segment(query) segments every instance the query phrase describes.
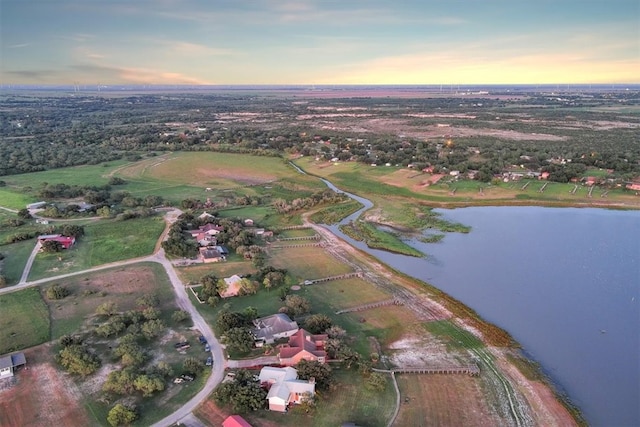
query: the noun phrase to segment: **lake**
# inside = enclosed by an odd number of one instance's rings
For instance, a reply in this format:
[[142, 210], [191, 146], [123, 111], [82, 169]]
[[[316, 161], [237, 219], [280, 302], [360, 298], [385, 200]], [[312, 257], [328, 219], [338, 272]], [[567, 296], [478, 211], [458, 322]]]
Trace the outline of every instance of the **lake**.
[[601, 426], [640, 426], [640, 212], [582, 208], [504, 207], [480, 207], [438, 211], [446, 218], [473, 227], [469, 234], [448, 234], [440, 243], [428, 244], [413, 240], [408, 243], [429, 255], [424, 260], [370, 249], [340, 233], [335, 226], [329, 227], [355, 246], [365, 250], [396, 269], [430, 283], [474, 309], [485, 319], [507, 330], [521, 345], [528, 356], [539, 362], [560, 391], [567, 394], [583, 413], [589, 424]]

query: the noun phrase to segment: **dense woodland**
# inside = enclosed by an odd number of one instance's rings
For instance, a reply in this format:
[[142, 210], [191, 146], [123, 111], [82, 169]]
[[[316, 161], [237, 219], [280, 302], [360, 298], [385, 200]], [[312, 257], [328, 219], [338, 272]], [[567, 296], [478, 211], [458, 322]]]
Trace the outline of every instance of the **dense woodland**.
[[[306, 99], [262, 93], [250, 94], [187, 93], [183, 94], [126, 94], [99, 92], [4, 93], [0, 99], [0, 176], [85, 164], [94, 164], [121, 158], [133, 160], [165, 151], [233, 151], [275, 156], [287, 153], [308, 155], [343, 161], [411, 166], [421, 169], [430, 165], [437, 171], [476, 171], [475, 179], [486, 181], [514, 166], [533, 171], [549, 171], [551, 180], [562, 182], [581, 176], [588, 168], [612, 169], [611, 178], [628, 182], [640, 175], [640, 93], [636, 91], [610, 92], [527, 93], [509, 98], [497, 92], [495, 97], [454, 96], [413, 99], [392, 98]], [[438, 125], [444, 121], [449, 128], [490, 129], [496, 131], [511, 131], [532, 135], [531, 140], [477, 135], [450, 138], [445, 127], [441, 135], [419, 138], [404, 134], [406, 129], [419, 130]], [[392, 121], [403, 120], [400, 125], [382, 130], [360, 129], [357, 124], [373, 120]], [[553, 135], [557, 140], [534, 138], [538, 134]]]

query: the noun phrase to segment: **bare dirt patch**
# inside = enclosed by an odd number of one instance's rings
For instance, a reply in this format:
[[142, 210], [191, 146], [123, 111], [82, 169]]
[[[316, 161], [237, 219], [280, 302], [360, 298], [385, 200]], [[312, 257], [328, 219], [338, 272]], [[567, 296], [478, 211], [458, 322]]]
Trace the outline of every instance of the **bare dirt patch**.
[[70, 377], [59, 371], [48, 359], [50, 355], [50, 348], [47, 344], [30, 349], [25, 353], [27, 360], [27, 369], [23, 369], [17, 372], [16, 377], [17, 382], [12, 388], [0, 392], [0, 425], [9, 427], [34, 426], [83, 426], [90, 425], [89, 418], [81, 404], [82, 394]]

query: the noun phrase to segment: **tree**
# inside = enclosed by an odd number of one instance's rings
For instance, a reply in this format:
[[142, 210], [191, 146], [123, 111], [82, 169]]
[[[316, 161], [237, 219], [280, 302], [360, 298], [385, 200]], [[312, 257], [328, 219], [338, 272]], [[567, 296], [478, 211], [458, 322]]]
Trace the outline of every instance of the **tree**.
[[189, 314], [187, 311], [183, 310], [177, 310], [173, 312], [171, 317], [173, 322], [176, 323], [181, 323], [185, 321], [190, 318]]
[[372, 372], [366, 380], [365, 387], [370, 390], [380, 392], [384, 390], [387, 384], [387, 379], [382, 373]]
[[136, 304], [141, 307], [144, 308], [149, 308], [156, 307], [159, 305], [159, 301], [158, 297], [154, 294], [146, 294], [136, 299]]
[[306, 318], [304, 322], [304, 329], [305, 329], [313, 334], [319, 334], [323, 333], [332, 326], [332, 321], [327, 315], [323, 314], [315, 314]]
[[142, 374], [136, 377], [134, 381], [134, 385], [136, 390], [141, 391], [144, 397], [150, 396], [155, 392], [164, 390], [165, 384], [163, 380], [159, 377]]
[[22, 208], [24, 209], [20, 209], [17, 213], [18, 217], [22, 218], [23, 219], [31, 219], [32, 217], [27, 208]]
[[110, 410], [107, 416], [107, 420], [111, 426], [115, 427], [123, 425], [129, 425], [138, 418], [135, 407], [128, 406], [118, 403]]
[[265, 406], [267, 392], [255, 381], [251, 372], [242, 369], [237, 371], [233, 381], [221, 384], [213, 393], [214, 400], [220, 405], [224, 405], [231, 404], [234, 412], [243, 413], [260, 409]]
[[195, 375], [201, 372], [204, 368], [204, 363], [199, 359], [192, 357], [188, 357], [183, 363], [183, 369], [186, 373]]
[[285, 299], [285, 311], [293, 317], [303, 315], [311, 311], [311, 305], [308, 299], [298, 295], [287, 295]]
[[237, 327], [229, 330], [225, 333], [225, 344], [229, 350], [241, 353], [246, 353], [250, 352], [254, 345], [254, 338], [249, 329], [242, 327]]
[[328, 365], [315, 361], [301, 360], [295, 367], [298, 373], [298, 378], [304, 380], [309, 380], [310, 378], [314, 378], [318, 387], [324, 389], [328, 389], [332, 382], [332, 370]]
[[109, 373], [102, 387], [102, 390], [107, 393], [112, 393], [122, 395], [132, 395], [136, 389], [134, 382], [136, 378], [135, 371], [131, 368], [126, 368], [121, 370], [116, 370]]
[[154, 307], [148, 307], [144, 309], [142, 313], [143, 317], [147, 320], [154, 320], [158, 319], [161, 314], [161, 312], [158, 308]]
[[84, 346], [79, 344], [73, 344], [63, 348], [58, 354], [56, 358], [58, 363], [70, 373], [79, 375], [84, 377], [93, 373], [100, 367], [100, 360], [97, 356], [93, 354]]
[[70, 291], [66, 287], [56, 284], [54, 284], [54, 285], [48, 288], [47, 287], [46, 294], [47, 298], [51, 300], [59, 300], [64, 298], [70, 294]]
[[149, 340], [157, 336], [165, 329], [165, 325], [162, 321], [158, 319], [153, 319], [155, 320], [150, 320], [143, 323], [141, 329], [144, 336]]
[[57, 241], [53, 240], [47, 240], [42, 243], [42, 248], [43, 252], [48, 253], [55, 253], [59, 252], [63, 250], [63, 247], [61, 243]]
[[117, 307], [116, 303], [112, 301], [109, 301], [102, 304], [97, 307], [95, 313], [98, 315], [103, 316], [107, 316], [109, 317], [115, 315], [117, 312]]

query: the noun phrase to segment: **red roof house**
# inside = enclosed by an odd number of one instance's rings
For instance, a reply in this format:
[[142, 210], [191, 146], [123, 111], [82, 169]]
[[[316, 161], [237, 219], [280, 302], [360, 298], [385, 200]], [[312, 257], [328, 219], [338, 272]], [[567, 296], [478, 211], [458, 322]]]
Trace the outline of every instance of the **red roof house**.
[[253, 427], [245, 420], [239, 415], [231, 415], [224, 420], [222, 424], [223, 427]]
[[47, 241], [56, 241], [60, 243], [64, 249], [69, 249], [75, 242], [75, 237], [65, 236], [58, 234], [54, 234], [50, 235], [42, 235], [38, 236], [38, 240], [41, 244]]
[[296, 333], [289, 337], [289, 343], [280, 348], [279, 359], [281, 364], [287, 366], [295, 365], [302, 360], [314, 360], [322, 363], [326, 363], [326, 353], [323, 346], [328, 338], [327, 334], [313, 335], [303, 329], [299, 329]]

